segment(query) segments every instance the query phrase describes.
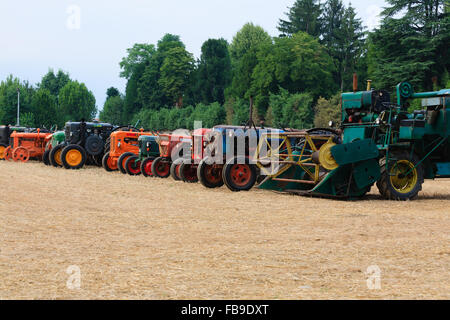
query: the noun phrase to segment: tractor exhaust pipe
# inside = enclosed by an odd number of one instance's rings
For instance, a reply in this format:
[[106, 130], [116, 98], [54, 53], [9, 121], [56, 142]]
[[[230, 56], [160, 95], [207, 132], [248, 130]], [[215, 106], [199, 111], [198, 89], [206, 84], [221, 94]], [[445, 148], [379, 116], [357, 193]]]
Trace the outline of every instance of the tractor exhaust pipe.
[[353, 76], [353, 91], [355, 94], [358, 90], [358, 78], [357, 73], [354, 73]]

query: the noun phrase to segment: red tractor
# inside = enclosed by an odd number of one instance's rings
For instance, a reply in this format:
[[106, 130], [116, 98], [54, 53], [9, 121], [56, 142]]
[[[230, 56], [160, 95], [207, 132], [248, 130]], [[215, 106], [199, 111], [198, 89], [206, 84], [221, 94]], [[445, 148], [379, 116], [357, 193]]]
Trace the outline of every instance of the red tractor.
[[197, 172], [200, 164], [204, 158], [204, 149], [208, 140], [207, 136], [212, 130], [203, 128], [194, 130], [191, 139], [190, 155], [184, 155], [184, 157], [176, 160], [171, 167], [171, 176], [176, 180], [181, 180], [188, 183], [194, 183], [199, 181]]
[[182, 158], [184, 153], [185, 154], [189, 153], [185, 150], [190, 150], [191, 142], [191, 136], [187, 134], [160, 134], [157, 139], [159, 146], [160, 152], [160, 156], [153, 161], [152, 165], [151, 170], [154, 176], [161, 178], [165, 178], [169, 177], [173, 161], [172, 156], [176, 155]]

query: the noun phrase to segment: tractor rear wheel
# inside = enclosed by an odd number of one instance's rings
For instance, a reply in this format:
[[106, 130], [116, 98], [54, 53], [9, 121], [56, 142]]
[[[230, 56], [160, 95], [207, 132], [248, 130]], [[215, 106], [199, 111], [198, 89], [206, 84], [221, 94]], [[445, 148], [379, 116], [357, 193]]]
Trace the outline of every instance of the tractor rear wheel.
[[180, 165], [179, 170], [179, 174], [182, 181], [188, 183], [194, 183], [198, 182], [197, 171], [197, 166], [191, 163], [186, 163], [184, 162]]
[[102, 165], [105, 170], [109, 172], [117, 171], [118, 169], [117, 162], [116, 164], [110, 156], [110, 152], [108, 152], [103, 156], [102, 161]]
[[124, 166], [126, 170], [127, 173], [132, 176], [136, 176], [141, 174], [141, 161], [138, 156], [132, 156], [127, 159]]
[[153, 176], [152, 169], [152, 164], [155, 159], [154, 157], [149, 157], [142, 161], [141, 166], [141, 171], [144, 177], [151, 177]]
[[223, 165], [213, 164], [208, 164], [208, 159], [206, 158], [199, 163], [197, 170], [197, 174], [198, 178], [202, 185], [208, 188], [218, 188], [224, 185], [222, 174], [223, 169]]
[[77, 170], [82, 168], [85, 164], [87, 159], [87, 155], [86, 152], [81, 146], [77, 145], [69, 145], [62, 150], [60, 158], [64, 167], [64, 168], [69, 169]]
[[118, 163], [117, 163], [119, 171], [123, 174], [127, 174], [125, 167], [125, 163], [129, 157], [131, 157], [135, 156], [135, 154], [131, 152], [126, 152], [121, 155], [118, 160]]
[[235, 192], [244, 191], [248, 191], [255, 185], [257, 178], [257, 173], [255, 165], [249, 164], [249, 158], [236, 157], [229, 160], [223, 168], [222, 174], [224, 183], [231, 191]]
[[0, 144], [0, 160], [5, 160], [5, 150], [6, 150], [8, 146], [4, 144]]
[[183, 161], [183, 159], [179, 158], [181, 159], [174, 160], [176, 161], [172, 163], [170, 169], [170, 174], [172, 178], [176, 181], [180, 181], [181, 180], [180, 173], [180, 167]]
[[52, 166], [57, 167], [62, 167], [63, 165], [61, 158], [62, 151], [64, 147], [64, 145], [63, 144], [59, 144], [50, 150], [49, 157], [49, 162]]
[[153, 161], [152, 166], [152, 173], [157, 177], [161, 178], [165, 178], [169, 177], [170, 173], [170, 161], [167, 159], [162, 157], [158, 157]]
[[50, 166], [49, 155], [51, 150], [46, 150], [43, 155], [43, 162], [46, 166]]
[[385, 198], [389, 200], [405, 201], [417, 198], [419, 192], [421, 191], [424, 180], [424, 172], [422, 164], [419, 164], [419, 158], [414, 154], [411, 159], [410, 153], [406, 151], [402, 151], [398, 152], [393, 152], [392, 158], [386, 166], [387, 158], [380, 159], [381, 178], [378, 180], [377, 185], [381, 195]]

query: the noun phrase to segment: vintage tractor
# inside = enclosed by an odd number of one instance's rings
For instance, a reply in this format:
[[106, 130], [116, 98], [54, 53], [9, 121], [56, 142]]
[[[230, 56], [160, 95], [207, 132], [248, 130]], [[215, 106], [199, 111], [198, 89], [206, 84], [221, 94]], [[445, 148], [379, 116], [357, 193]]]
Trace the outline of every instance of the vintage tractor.
[[43, 155], [45, 151], [45, 143], [47, 135], [48, 136], [52, 134], [48, 132], [41, 132], [39, 128], [33, 132], [18, 132], [14, 131], [10, 136], [10, 145], [6, 148], [5, 153], [5, 159], [8, 160], [12, 159], [15, 161], [27, 162], [30, 159], [35, 159], [42, 160]]
[[202, 161], [198, 164], [197, 173], [198, 179], [206, 188], [216, 188], [221, 187], [224, 183], [231, 191], [248, 191], [254, 186], [259, 177], [259, 168], [254, 165], [253, 158], [259, 141], [262, 134], [268, 132], [282, 132], [281, 130], [270, 128], [264, 128], [256, 127], [250, 121], [250, 125], [242, 126], [216, 126], [208, 133], [205, 145], [204, 155]]
[[58, 131], [46, 137], [46, 144], [45, 151], [43, 157], [43, 161], [45, 165], [57, 167], [62, 167], [61, 155], [62, 149], [62, 145], [65, 141], [65, 131]]
[[159, 146], [157, 141], [158, 137], [153, 135], [141, 135], [138, 139], [139, 151], [139, 155], [133, 155], [127, 158], [124, 165], [125, 169], [128, 174], [133, 176], [142, 174], [146, 177], [153, 177], [152, 168], [153, 161], [160, 156]]
[[170, 173], [174, 180], [181, 180], [188, 183], [194, 183], [199, 181], [197, 174], [198, 167], [204, 157], [204, 149], [206, 145], [206, 139], [209, 132], [211, 132], [211, 129], [205, 129], [197, 129], [193, 131], [191, 139], [190, 152], [186, 152], [183, 157], [175, 160], [172, 164], [170, 169]]
[[102, 165], [105, 170], [110, 172], [120, 170], [121, 173], [125, 174], [127, 173], [125, 163], [129, 157], [137, 155], [139, 152], [139, 144], [138, 140], [140, 136], [149, 135], [153, 135], [153, 133], [147, 132], [143, 132], [143, 129], [139, 130], [133, 127], [128, 128], [126, 127], [121, 127], [111, 134], [107, 145], [108, 149], [105, 149], [105, 153], [102, 160]]
[[60, 145], [62, 149], [61, 155], [60, 157], [63, 167], [67, 169], [81, 169], [86, 163], [101, 166], [105, 143], [114, 129], [113, 125], [107, 123], [89, 122], [80, 121], [82, 122], [67, 122], [65, 126], [65, 142]]
[[[268, 176], [259, 188], [303, 194], [344, 198], [356, 198], [365, 195], [375, 183], [384, 199], [399, 200], [408, 200], [415, 199], [421, 190], [424, 179], [450, 178], [450, 145], [448, 139], [450, 128], [449, 110], [450, 98], [450, 88], [435, 92], [415, 93], [411, 84], [402, 81], [397, 87], [397, 103], [391, 103], [389, 92], [370, 90], [370, 81], [367, 91], [358, 92], [354, 84], [354, 92], [342, 94], [342, 124], [339, 132], [325, 134], [319, 130], [315, 132], [283, 133], [276, 135], [265, 135], [258, 147], [257, 166]], [[410, 99], [422, 99], [423, 109], [408, 113]]]
[[[6, 152], [5, 152], [9, 146], [10, 144], [10, 137], [11, 133], [16, 132], [23, 132], [27, 131], [27, 128], [23, 127], [22, 127], [1, 126], [0, 127], [0, 160], [5, 160]], [[10, 153], [11, 148], [9, 148], [8, 151]]]
[[160, 134], [157, 138], [158, 143], [160, 152], [160, 156], [155, 159], [152, 164], [151, 169], [152, 174], [156, 177], [163, 178], [169, 177], [170, 173], [171, 166], [173, 162], [183, 157], [184, 154], [190, 153], [191, 143], [191, 137], [189, 133], [185, 132], [181, 133], [167, 134]]

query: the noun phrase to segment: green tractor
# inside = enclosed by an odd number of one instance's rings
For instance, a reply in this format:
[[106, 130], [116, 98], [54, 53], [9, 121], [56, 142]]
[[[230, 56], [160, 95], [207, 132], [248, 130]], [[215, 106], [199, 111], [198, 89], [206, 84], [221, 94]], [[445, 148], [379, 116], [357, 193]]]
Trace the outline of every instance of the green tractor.
[[127, 174], [134, 176], [142, 174], [146, 177], [150, 177], [153, 176], [152, 170], [151, 168], [154, 160], [160, 156], [160, 151], [158, 142], [159, 136], [140, 136], [138, 139], [139, 151], [139, 155], [135, 155], [131, 156], [125, 161], [124, 167]]
[[[448, 138], [450, 131], [450, 89], [433, 92], [415, 93], [411, 84], [405, 81], [397, 85], [397, 102], [391, 103], [389, 92], [370, 90], [370, 82], [367, 91], [357, 92], [356, 85], [354, 92], [342, 93], [342, 123], [339, 132], [325, 134], [318, 128], [313, 133], [306, 131], [266, 137], [258, 149], [259, 157], [257, 164], [267, 176], [260, 186], [263, 189], [272, 189], [294, 193], [347, 198], [363, 197], [375, 183], [383, 197], [392, 200], [411, 200], [416, 198], [421, 190], [424, 179], [450, 178], [450, 143]], [[408, 113], [411, 99], [421, 99], [422, 109]], [[270, 151], [264, 153], [268, 146]]]
[[62, 167], [61, 155], [62, 149], [60, 146], [65, 142], [65, 133], [66, 132], [62, 131], [55, 132], [46, 139], [48, 139], [46, 144], [45, 151], [43, 157], [43, 161], [45, 165], [50, 166], [58, 167]]

